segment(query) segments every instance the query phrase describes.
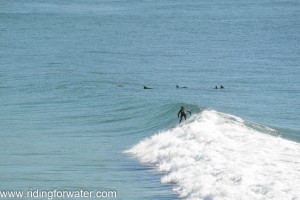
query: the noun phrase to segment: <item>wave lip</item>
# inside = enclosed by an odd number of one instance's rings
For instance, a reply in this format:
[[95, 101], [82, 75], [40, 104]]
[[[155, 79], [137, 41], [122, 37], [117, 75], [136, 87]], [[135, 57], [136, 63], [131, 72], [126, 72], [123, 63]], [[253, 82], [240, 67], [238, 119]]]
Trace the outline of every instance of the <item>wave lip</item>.
[[189, 120], [184, 123], [179, 125], [172, 129], [158, 133], [149, 138], [147, 138], [134, 146], [125, 152], [137, 157], [141, 162], [154, 166], [157, 170], [165, 173], [161, 180], [162, 183], [173, 183], [174, 190], [178, 193], [180, 198], [187, 199], [247, 199], [251, 200], [256, 199], [300, 199], [300, 144], [270, 135], [271, 128], [261, 126], [256, 129], [255, 126], [249, 126], [249, 122], [245, 123], [241, 118], [211, 110], [204, 110], [202, 113], [195, 115]]

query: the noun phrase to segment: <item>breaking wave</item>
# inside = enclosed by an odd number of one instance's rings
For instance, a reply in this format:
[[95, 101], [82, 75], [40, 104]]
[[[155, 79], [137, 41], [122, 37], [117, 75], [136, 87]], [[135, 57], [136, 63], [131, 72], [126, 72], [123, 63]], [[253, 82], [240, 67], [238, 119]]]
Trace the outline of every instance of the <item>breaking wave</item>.
[[256, 199], [300, 199], [300, 144], [281, 138], [274, 129], [246, 121], [238, 117], [212, 110], [205, 110], [197, 114], [193, 115], [189, 120], [169, 130], [163, 131], [141, 141], [130, 149], [125, 152], [137, 158], [141, 162], [153, 166], [157, 171], [164, 172], [160, 182], [165, 183], [172, 183], [174, 191], [177, 192], [181, 199], [203, 199], [207, 200], [212, 199], [247, 199], [251, 200]]

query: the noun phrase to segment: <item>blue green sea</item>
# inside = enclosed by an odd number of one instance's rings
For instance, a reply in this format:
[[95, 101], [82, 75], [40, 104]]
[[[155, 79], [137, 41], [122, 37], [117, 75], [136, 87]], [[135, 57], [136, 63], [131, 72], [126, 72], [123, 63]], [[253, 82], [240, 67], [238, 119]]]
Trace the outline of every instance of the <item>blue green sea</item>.
[[[112, 190], [118, 192], [114, 199], [131, 200], [174, 200], [178, 199], [197, 200], [300, 200], [300, 1], [293, 0], [143, 0], [0, 0], [0, 191], [28, 191], [43, 190], [47, 191]], [[192, 112], [180, 125], [177, 114], [182, 105]], [[76, 198], [56, 197], [52, 199], [101, 199], [95, 196]], [[25, 199], [51, 199], [46, 197], [30, 197]], [[1, 196], [0, 199], [21, 199]]]

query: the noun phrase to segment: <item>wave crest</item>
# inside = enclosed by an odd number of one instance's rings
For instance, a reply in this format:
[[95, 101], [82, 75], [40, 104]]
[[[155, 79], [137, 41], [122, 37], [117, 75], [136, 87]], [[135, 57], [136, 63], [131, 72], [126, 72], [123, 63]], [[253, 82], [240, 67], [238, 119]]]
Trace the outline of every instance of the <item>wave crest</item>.
[[282, 199], [296, 199], [300, 197], [299, 187], [300, 183], [300, 148], [299, 144], [269, 134], [270, 132], [275, 134], [275, 130], [255, 124], [251, 124], [238, 117], [211, 110], [205, 110], [199, 114], [196, 114], [184, 123], [179, 125], [172, 129], [158, 133], [142, 141], [125, 152], [134, 156], [144, 163], [150, 164], [158, 170], [166, 174], [161, 178], [162, 183], [174, 183], [174, 190], [178, 193], [180, 198], [187, 199]]

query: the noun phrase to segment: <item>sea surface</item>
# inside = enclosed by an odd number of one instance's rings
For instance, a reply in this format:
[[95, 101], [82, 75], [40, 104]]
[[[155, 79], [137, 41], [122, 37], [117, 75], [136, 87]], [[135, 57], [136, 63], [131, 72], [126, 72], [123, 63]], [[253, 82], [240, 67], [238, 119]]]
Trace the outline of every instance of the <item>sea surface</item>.
[[[216, 200], [223, 199], [300, 200], [300, 2], [296, 0], [183, 0], [0, 0], [0, 191], [57, 190], [63, 191], [88, 190], [117, 190], [117, 199], [128, 200], [154, 200], [195, 199]], [[187, 120], [178, 125], [177, 113], [182, 105], [193, 113]], [[142, 86], [153, 88], [145, 91]], [[41, 197], [32, 199], [47, 199]]]

